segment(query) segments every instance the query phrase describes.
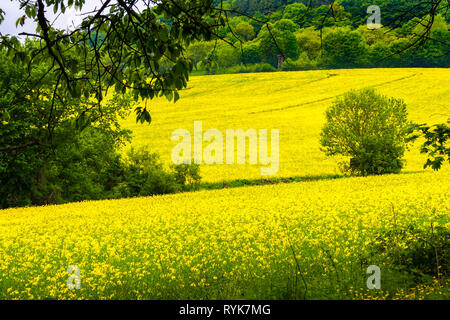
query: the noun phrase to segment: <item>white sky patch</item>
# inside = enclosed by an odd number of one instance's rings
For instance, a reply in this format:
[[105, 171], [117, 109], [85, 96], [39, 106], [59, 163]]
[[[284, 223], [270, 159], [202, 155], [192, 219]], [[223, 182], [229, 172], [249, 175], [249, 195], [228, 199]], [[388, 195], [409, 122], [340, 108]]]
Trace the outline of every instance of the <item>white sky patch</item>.
[[[35, 33], [37, 23], [31, 19], [27, 18], [23, 27], [19, 25], [16, 27], [16, 20], [25, 14], [24, 9], [20, 11], [20, 2], [17, 0], [0, 0], [0, 8], [5, 12], [4, 16], [5, 20], [0, 25], [0, 33], [4, 35], [8, 34], [10, 35], [17, 36], [22, 32], [31, 33]], [[59, 14], [55, 15], [53, 11], [53, 7], [46, 8], [46, 16], [56, 29], [72, 29], [76, 26], [80, 25], [86, 14], [100, 8], [104, 2], [104, 0], [87, 0], [83, 6], [81, 11], [75, 10], [74, 6], [67, 8], [64, 14]], [[145, 8], [145, 0], [137, 4], [137, 8]], [[114, 4], [117, 2], [112, 0], [110, 4]]]

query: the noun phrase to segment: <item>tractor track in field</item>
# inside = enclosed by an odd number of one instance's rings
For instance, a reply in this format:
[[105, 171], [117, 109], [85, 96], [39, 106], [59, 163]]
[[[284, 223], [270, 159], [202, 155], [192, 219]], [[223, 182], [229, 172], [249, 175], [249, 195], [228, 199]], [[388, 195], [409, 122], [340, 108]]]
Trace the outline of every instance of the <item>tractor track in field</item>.
[[[341, 94], [334, 96], [320, 99], [303, 103], [295, 105], [287, 106], [286, 107], [270, 109], [253, 112], [247, 113], [250, 114], [256, 114], [270, 112], [279, 111], [283, 111], [285, 110], [313, 104], [330, 100], [335, 99], [343, 95], [344, 94]], [[422, 73], [416, 73], [411, 75], [396, 79], [384, 82], [371, 86], [371, 87], [375, 88], [384, 86], [385, 85], [405, 80], [415, 77], [421, 74]]]

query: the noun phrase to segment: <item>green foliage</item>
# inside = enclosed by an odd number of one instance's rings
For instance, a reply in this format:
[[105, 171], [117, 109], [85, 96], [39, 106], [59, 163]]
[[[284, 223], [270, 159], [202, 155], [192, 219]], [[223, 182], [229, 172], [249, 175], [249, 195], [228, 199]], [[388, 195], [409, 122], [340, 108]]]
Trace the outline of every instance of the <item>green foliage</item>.
[[376, 44], [388, 44], [392, 41], [396, 39], [396, 37], [394, 33], [390, 32], [391, 33], [385, 32], [387, 31], [382, 28], [378, 29], [371, 29], [367, 28], [367, 25], [361, 25], [355, 30], [362, 34], [366, 42], [369, 46]]
[[114, 191], [114, 196], [118, 198], [125, 197], [147, 196], [176, 193], [182, 191], [191, 191], [197, 189], [201, 179], [199, 166], [194, 164], [188, 165], [172, 165], [170, 171], [165, 170], [157, 154], [149, 152], [147, 148], [143, 148], [136, 150], [132, 148], [128, 154], [128, 159], [125, 165], [124, 175], [120, 184], [118, 184]]
[[[238, 25], [252, 25], [257, 35], [255, 41], [243, 44], [247, 49], [241, 56], [240, 61], [246, 63], [257, 63], [264, 62], [276, 67], [278, 63], [277, 55], [282, 53], [287, 61], [282, 65], [282, 70], [304, 70], [338, 68], [377, 67], [450, 67], [450, 56], [447, 51], [450, 40], [450, 34], [447, 21], [450, 14], [442, 8], [433, 13], [434, 21], [429, 35], [423, 25], [429, 21], [429, 4], [423, 3], [417, 6], [419, 0], [410, 1], [402, 0], [377, 1], [361, 0], [342, 0], [338, 2], [323, 0], [279, 1], [275, 0], [253, 1], [234, 0], [223, 2], [225, 7], [232, 8], [247, 14], [253, 14], [257, 20], [237, 15], [229, 18], [229, 25], [221, 29], [220, 34], [237, 47], [239, 46], [233, 33], [243, 40], [247, 40], [236, 29]], [[364, 9], [374, 4], [380, 6], [383, 13], [383, 23], [392, 23], [394, 30], [387, 32], [387, 26], [380, 29], [369, 29], [366, 23], [369, 15]], [[293, 45], [285, 46], [284, 36], [278, 41], [274, 41], [265, 24], [260, 21], [267, 21], [273, 30], [293, 32], [297, 38], [298, 56]], [[240, 67], [225, 67], [220, 71], [212, 65], [205, 64], [210, 73], [236, 72]], [[423, 34], [428, 39], [425, 43], [413, 44]], [[221, 58], [217, 54], [213, 62], [222, 65]], [[308, 59], [303, 55], [306, 51]], [[216, 1], [216, 6], [222, 3]], [[280, 42], [278, 48], [275, 42]]]
[[350, 162], [342, 166], [345, 171], [362, 175], [396, 173], [400, 172], [403, 166], [402, 158], [408, 143], [411, 139], [413, 128], [412, 124], [408, 121], [406, 106], [402, 100], [386, 97], [377, 93], [372, 89], [364, 89], [357, 91], [353, 90], [345, 94], [342, 98], [338, 98], [326, 112], [327, 121], [321, 132], [321, 143], [323, 150], [328, 156], [337, 155], [350, 157]]
[[[300, 53], [307, 52], [310, 62], [302, 56], [297, 64], [293, 62], [298, 59], [290, 57], [281, 50], [269, 50], [267, 45], [259, 48], [259, 60], [250, 60], [254, 63], [267, 62], [276, 67], [274, 55], [276, 51], [283, 53], [290, 61], [284, 64], [283, 69], [288, 70], [370, 67], [450, 67], [450, 56], [447, 51], [450, 40], [448, 22], [449, 13], [445, 11], [445, 6], [435, 13], [430, 35], [426, 33], [423, 25], [430, 20], [427, 16], [430, 4], [423, 3], [417, 6], [419, 0], [410, 1], [402, 0], [377, 1], [361, 0], [344, 0], [334, 3], [331, 11], [329, 6], [332, 1], [275, 1], [265, 1], [261, 2], [237, 0], [224, 2], [248, 14], [255, 14], [259, 20], [270, 22], [274, 29], [285, 30], [295, 33]], [[383, 23], [392, 23], [393, 31], [387, 32], [386, 28], [370, 30], [366, 24], [368, 15], [364, 9], [374, 4], [380, 6], [383, 14]], [[252, 24], [258, 33], [257, 40], [266, 36], [267, 28], [250, 19], [248, 23]], [[427, 41], [418, 45], [413, 43], [424, 33]], [[234, 17], [231, 20], [234, 26], [248, 18]], [[322, 29], [324, 38], [321, 39]], [[269, 51], [273, 52], [268, 56]]]
[[[132, 155], [131, 163], [124, 160], [118, 152], [119, 148], [131, 140], [131, 131], [121, 129], [119, 121], [129, 115], [128, 110], [133, 103], [128, 94], [114, 93], [99, 103], [91, 96], [76, 98], [64, 96], [53, 74], [47, 72], [49, 66], [45, 60], [28, 75], [24, 66], [16, 63], [4, 52], [0, 52], [0, 150], [0, 208], [89, 200], [179, 192], [185, 188], [185, 184], [177, 182], [175, 173], [165, 172], [155, 156], [147, 153]], [[188, 182], [195, 178], [194, 171], [188, 171]], [[30, 42], [25, 45], [32, 48], [34, 43]]]
[[[448, 20], [450, 15], [444, 4], [436, 10], [431, 10], [432, 4], [413, 0], [342, 0], [338, 1], [322, 0], [224, 0], [190, 0], [162, 1], [141, 12], [126, 6], [126, 1], [120, 0], [116, 4], [107, 6], [96, 15], [86, 16], [81, 27], [70, 35], [41, 22], [36, 32], [43, 40], [33, 51], [20, 50], [20, 41], [14, 37], [1, 37], [1, 44], [18, 63], [37, 65], [39, 59], [51, 59], [55, 64], [51, 71], [61, 77], [62, 89], [75, 98], [94, 92], [99, 101], [103, 99], [105, 91], [113, 87], [119, 92], [131, 92], [135, 100], [164, 96], [171, 101], [177, 101], [179, 97], [178, 90], [185, 88], [194, 67], [196, 72], [217, 73], [219, 67], [225, 69], [241, 63], [233, 50], [223, 48], [216, 54], [211, 46], [222, 39], [235, 46], [235, 51], [240, 51], [238, 38], [246, 42], [255, 38], [266, 40], [259, 43], [259, 60], [250, 59], [249, 63], [265, 62], [276, 66], [276, 55], [280, 53], [293, 61], [299, 57], [290, 38], [281, 34], [279, 49], [270, 44], [265, 22], [270, 23], [276, 29], [297, 33], [297, 41], [300, 52], [307, 51], [309, 59], [315, 60], [311, 68], [351, 67], [450, 67]], [[366, 23], [368, 15], [365, 8], [374, 4], [380, 6], [383, 14], [383, 23], [390, 23], [394, 30], [388, 33], [385, 29], [368, 30]], [[38, 19], [39, 1], [27, 1], [20, 7], [24, 14], [18, 20], [18, 24], [23, 24], [28, 19]], [[425, 33], [426, 42], [411, 50], [403, 51], [425, 32], [420, 19], [428, 23], [430, 13], [435, 17], [431, 34]], [[49, 0], [41, 3], [52, 7], [58, 13], [64, 13], [65, 8], [62, 0]], [[138, 121], [151, 122], [150, 111], [136, 109]], [[318, 31], [329, 27], [329, 36], [323, 44]], [[82, 7], [84, 1], [68, 1], [67, 7]], [[347, 32], [342, 33], [341, 27], [348, 27]], [[223, 12], [229, 8], [233, 13]]]
[[[76, 98], [64, 95], [64, 89], [59, 86], [52, 73], [48, 73], [48, 63], [42, 60], [27, 77], [26, 66], [16, 63], [3, 50], [0, 54], [0, 90], [3, 94], [0, 98], [0, 118], [2, 118], [0, 129], [0, 183], [1, 207], [33, 205], [101, 197], [103, 185], [106, 179], [103, 171], [108, 164], [114, 165], [117, 161], [115, 150], [129, 139], [129, 131], [120, 129], [119, 118], [124, 117], [128, 114], [125, 110], [130, 106], [131, 101], [126, 95], [114, 94], [108, 101], [104, 100], [100, 105], [89, 96]], [[35, 43], [29, 41], [24, 47], [33, 50]]]
[[306, 22], [307, 18], [306, 13], [308, 12], [308, 8], [302, 3], [295, 3], [288, 5], [284, 10], [283, 15], [283, 19], [289, 19], [299, 25], [303, 25]]
[[412, 52], [408, 48], [410, 44], [409, 40], [405, 38], [401, 38], [396, 40], [392, 41], [389, 47], [392, 55], [389, 59], [390, 65], [398, 67], [407, 67], [411, 65], [412, 57]]
[[231, 68], [223, 69], [220, 71], [223, 73], [229, 74], [240, 73], [249, 73], [270, 72], [275, 72], [277, 69], [271, 65], [266, 63], [258, 63], [256, 64], [238, 65], [230, 67]]
[[286, 60], [287, 58], [295, 60], [299, 57], [299, 50], [297, 42], [295, 35], [291, 32], [278, 29], [274, 29], [269, 32], [266, 27], [259, 35], [260, 45], [259, 43], [261, 53], [263, 58], [263, 61], [270, 64], [275, 67], [278, 65], [278, 60], [277, 56], [282, 53]]
[[302, 29], [295, 33], [299, 49], [303, 54], [305, 51], [310, 59], [317, 59], [320, 55], [321, 45], [320, 32], [312, 28], [305, 28], [307, 29]]
[[329, 64], [333, 67], [354, 67], [363, 63], [367, 53], [367, 45], [363, 36], [358, 32], [343, 28], [336, 28], [327, 32], [323, 39], [323, 47]]
[[186, 191], [198, 190], [200, 183], [201, 179], [200, 170], [200, 166], [196, 164], [181, 164], [179, 165], [172, 165], [171, 167], [174, 173], [175, 180], [179, 185], [183, 186], [183, 190]]
[[[386, 263], [405, 275], [409, 275], [411, 279], [415, 284], [423, 282], [431, 282], [433, 277], [437, 280], [448, 276], [450, 269], [450, 251], [447, 249], [450, 244], [450, 233], [447, 228], [441, 227], [432, 227], [428, 230], [421, 230], [411, 226], [395, 231], [391, 231], [378, 235], [376, 243], [370, 250], [372, 255], [381, 255], [386, 258]], [[399, 244], [408, 243], [404, 246], [399, 245]]]
[[241, 55], [241, 59], [242, 63], [247, 64], [252, 64], [257, 63], [261, 61], [261, 57], [258, 44], [254, 43], [247, 43], [249, 44], [244, 44], [242, 50]]
[[54, 156], [50, 158], [46, 168], [45, 177], [48, 189], [46, 203], [58, 203], [88, 200], [98, 200], [112, 197], [110, 192], [119, 179], [124, 170], [120, 155], [116, 152], [117, 142], [112, 133], [96, 127], [89, 127], [79, 133], [74, 131], [71, 126], [67, 126], [64, 133], [60, 128], [61, 134], [67, 140], [58, 145]]
[[289, 59], [284, 62], [282, 66], [282, 71], [286, 71], [310, 70], [318, 68], [317, 67], [317, 61], [315, 60], [311, 60], [306, 52], [303, 52], [297, 60], [293, 61]]
[[392, 53], [390, 46], [381, 42], [382, 43], [376, 43], [369, 48], [368, 58], [370, 62], [371, 60], [375, 66], [384, 67], [389, 67], [391, 64], [392, 59], [389, 59]]
[[213, 50], [215, 45], [214, 42], [195, 42], [190, 45], [187, 50], [188, 56], [191, 60], [196, 70], [198, 70], [199, 64], [201, 64], [201, 62], [205, 60], [209, 57]]
[[[57, 79], [62, 96], [69, 96], [78, 100], [82, 95], [90, 96], [93, 90], [96, 99], [100, 102], [104, 99], [108, 90], [124, 93], [129, 92], [135, 101], [165, 96], [169, 101], [176, 101], [179, 97], [178, 91], [186, 87], [193, 64], [186, 56], [186, 49], [193, 42], [201, 40], [210, 41], [218, 37], [216, 31], [225, 25], [224, 15], [217, 15], [212, 0], [196, 0], [162, 1], [138, 10], [126, 0], [106, 1], [93, 12], [83, 16], [82, 24], [69, 33], [64, 30], [56, 29], [48, 16], [48, 9], [52, 8], [55, 15], [62, 14], [70, 7], [82, 8], [86, 1], [82, 0], [66, 2], [62, 0], [48, 0], [44, 1], [27, 1], [22, 3], [20, 9], [23, 13], [16, 23], [23, 25], [28, 18], [37, 22], [36, 35], [41, 41], [35, 43], [35, 48], [29, 50], [21, 46], [17, 38], [1, 36], [1, 48], [8, 50], [8, 54], [16, 59], [15, 63], [20, 63], [33, 69], [43, 60], [49, 62], [47, 68]], [[151, 118], [146, 110], [136, 110], [139, 121], [149, 122]]]
[[253, 26], [247, 22], [242, 22], [238, 24], [235, 29], [235, 33], [244, 41], [248, 41], [253, 39], [255, 36], [255, 31]]
[[240, 50], [229, 45], [225, 44], [220, 44], [216, 49], [215, 56], [217, 60], [218, 64], [220, 68], [227, 68], [237, 64], [240, 62]]
[[425, 168], [430, 167], [434, 170], [439, 170], [442, 166], [445, 161], [450, 162], [450, 118], [446, 124], [440, 124], [429, 127], [430, 126], [420, 126], [419, 129], [423, 134], [426, 140], [421, 149], [421, 153], [428, 154], [428, 159], [424, 167]]
[[287, 19], [280, 19], [282, 20], [278, 20], [274, 25], [274, 28], [282, 31], [286, 31], [294, 33], [294, 32], [298, 30], [299, 27], [291, 20]]

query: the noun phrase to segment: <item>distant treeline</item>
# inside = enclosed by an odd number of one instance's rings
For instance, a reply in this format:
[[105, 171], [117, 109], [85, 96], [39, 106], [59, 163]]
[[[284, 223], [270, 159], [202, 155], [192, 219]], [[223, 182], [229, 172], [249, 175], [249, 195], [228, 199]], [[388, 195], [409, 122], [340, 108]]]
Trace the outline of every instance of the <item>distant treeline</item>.
[[[277, 16], [284, 11], [286, 7], [292, 4], [300, 3], [311, 9], [311, 15], [306, 16], [306, 25], [312, 21], [309, 18], [317, 13], [324, 12], [333, 1], [331, 0], [222, 0], [215, 0], [215, 5], [218, 6], [222, 5], [228, 8], [231, 8], [243, 14], [258, 17], [266, 17]], [[419, 12], [422, 8], [428, 4], [421, 0], [341, 0], [333, 2], [345, 7], [346, 12], [350, 14], [352, 25], [355, 27], [364, 23], [367, 18], [367, 6], [376, 5], [380, 7], [385, 22], [398, 21], [401, 23], [400, 17], [406, 12], [411, 11], [409, 15]]]
[[[258, 20], [269, 21], [270, 30], [262, 23], [248, 17], [236, 14], [230, 17], [227, 26], [222, 28], [217, 33], [229, 43], [221, 41], [197, 42], [189, 47], [188, 54], [193, 61], [196, 70], [208, 73], [225, 73], [271, 71], [279, 67], [278, 53], [282, 52], [286, 61], [280, 66], [284, 70], [295, 70], [368, 67], [450, 67], [450, 34], [449, 29], [450, 13], [444, 11], [436, 17], [429, 38], [425, 45], [419, 48], [409, 48], [415, 36], [422, 31], [417, 18], [406, 19], [414, 14], [401, 14], [413, 8], [416, 1], [406, 0], [369, 1], [363, 0], [344, 0], [333, 3], [333, 12], [324, 19], [329, 9], [329, 0], [313, 0], [310, 6], [310, 0], [295, 1], [267, 0], [260, 1], [252, 0], [223, 1], [223, 6], [252, 16]], [[367, 26], [367, 7], [374, 4], [381, 6], [382, 29], [370, 30]]]

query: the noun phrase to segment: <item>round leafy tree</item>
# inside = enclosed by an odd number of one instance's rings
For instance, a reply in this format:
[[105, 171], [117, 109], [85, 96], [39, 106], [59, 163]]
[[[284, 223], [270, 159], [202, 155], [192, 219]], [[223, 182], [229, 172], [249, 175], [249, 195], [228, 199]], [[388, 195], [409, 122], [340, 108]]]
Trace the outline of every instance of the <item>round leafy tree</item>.
[[347, 92], [343, 97], [338, 98], [326, 112], [327, 121], [322, 130], [321, 139], [322, 150], [329, 156], [338, 155], [350, 157], [350, 161], [343, 164], [343, 170], [355, 174], [365, 175], [376, 174], [396, 173], [400, 172], [404, 164], [402, 158], [409, 142], [412, 140], [413, 124], [408, 121], [406, 106], [403, 100], [387, 97], [377, 93], [374, 89], [369, 88], [356, 91]]

